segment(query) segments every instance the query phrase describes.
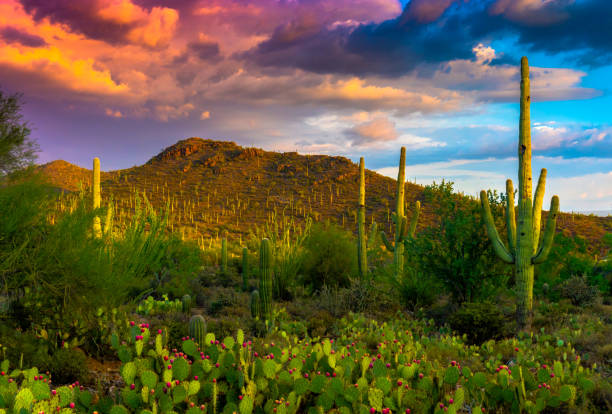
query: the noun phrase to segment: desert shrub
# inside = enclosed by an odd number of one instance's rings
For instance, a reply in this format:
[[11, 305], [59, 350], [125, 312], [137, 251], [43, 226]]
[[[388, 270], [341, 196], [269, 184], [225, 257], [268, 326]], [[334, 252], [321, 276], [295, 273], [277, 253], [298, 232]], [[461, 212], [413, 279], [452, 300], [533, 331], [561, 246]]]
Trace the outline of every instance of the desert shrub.
[[449, 322], [452, 329], [461, 334], [466, 334], [470, 341], [478, 344], [491, 339], [499, 339], [505, 334], [505, 320], [502, 313], [494, 304], [486, 303], [464, 303], [462, 307], [451, 316]]
[[563, 283], [560, 287], [561, 296], [571, 301], [574, 306], [584, 306], [596, 303], [600, 297], [598, 288], [588, 284], [584, 277], [574, 275]]
[[431, 306], [435, 301], [439, 295], [441, 286], [437, 279], [432, 278], [429, 274], [418, 274], [414, 269], [406, 269], [403, 276], [397, 277], [393, 272], [389, 272], [388, 279], [401, 304], [406, 308], [413, 312], [420, 308]]
[[[257, 228], [251, 235], [249, 246], [254, 251], [259, 251], [259, 244], [263, 238], [268, 238], [272, 243], [274, 254], [274, 262], [273, 267], [274, 273], [272, 291], [275, 299], [290, 300], [294, 297], [300, 272], [306, 256], [306, 252], [304, 248], [304, 243], [310, 233], [311, 225], [311, 220], [307, 219], [303, 227], [298, 229], [298, 225], [286, 217], [282, 221], [276, 217], [263, 227]], [[258, 254], [255, 259], [249, 261], [253, 274], [258, 274]]]
[[[406, 267], [412, 267], [420, 273], [420, 278], [438, 279], [456, 303], [473, 302], [486, 299], [507, 286], [513, 269], [497, 259], [484, 228], [479, 205], [476, 201], [453, 193], [453, 182], [443, 182], [439, 184], [434, 183], [424, 188], [425, 204], [435, 206], [434, 210], [439, 218], [434, 225], [418, 232], [414, 239], [408, 240], [406, 252]], [[495, 193], [489, 193], [489, 199], [493, 213], [500, 228], [503, 215], [503, 200]]]
[[59, 348], [49, 357], [44, 367], [50, 372], [53, 383], [57, 385], [74, 383], [76, 381], [84, 382], [88, 380], [89, 374], [87, 367], [85, 354], [81, 350], [66, 348]]
[[328, 223], [324, 224], [316, 223], [312, 228], [304, 243], [305, 248], [307, 252], [302, 267], [304, 284], [308, 285], [315, 291], [321, 289], [324, 285], [345, 287], [349, 285], [351, 276], [356, 273], [357, 262], [356, 247], [352, 235], [335, 225]]
[[157, 293], [162, 294], [168, 294], [174, 297], [181, 297], [187, 293], [191, 294], [192, 283], [199, 271], [202, 261], [201, 251], [195, 241], [182, 241], [175, 234], [168, 237], [164, 254], [160, 261], [160, 266], [163, 270], [158, 274], [163, 274], [163, 276], [155, 279]]

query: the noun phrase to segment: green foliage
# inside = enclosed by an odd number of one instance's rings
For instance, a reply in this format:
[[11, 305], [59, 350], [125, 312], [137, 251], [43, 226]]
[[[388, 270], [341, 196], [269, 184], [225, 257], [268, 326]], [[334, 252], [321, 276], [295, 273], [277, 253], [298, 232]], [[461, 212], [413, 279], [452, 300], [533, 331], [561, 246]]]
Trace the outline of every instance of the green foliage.
[[464, 303], [461, 308], [452, 315], [449, 322], [452, 329], [461, 334], [466, 334], [472, 343], [480, 343], [492, 339], [498, 339], [506, 333], [505, 326], [506, 323], [502, 314], [495, 305], [488, 303]]
[[[373, 406], [378, 412], [387, 408], [395, 412], [460, 412], [465, 403], [476, 411], [485, 406], [489, 412], [549, 412], [569, 408], [581, 412], [606, 412], [600, 401], [607, 385], [606, 380], [593, 369], [584, 366], [575, 350], [557, 337], [542, 335], [499, 341], [489, 341], [479, 346], [466, 345], [461, 338], [445, 335], [422, 322], [411, 321], [400, 315], [382, 324], [354, 314], [338, 321], [338, 335], [334, 340], [315, 338], [297, 339], [283, 331], [275, 333], [274, 338], [247, 340], [242, 332], [222, 340], [211, 333], [206, 336], [202, 359], [190, 340], [183, 342], [184, 356], [159, 345], [162, 335], [153, 335], [147, 325], [134, 326], [131, 334], [120, 338], [130, 350], [124, 357], [120, 371], [126, 383], [119, 393], [120, 400], [97, 398], [78, 387], [60, 387], [51, 392], [48, 383], [41, 381], [38, 369], [15, 369], [5, 360], [0, 367], [6, 374], [0, 377], [0, 408], [12, 412], [17, 409], [44, 411], [43, 407], [67, 407], [74, 402], [74, 412], [148, 413], [163, 412], [265, 412], [301, 413], [311, 412], [368, 413]], [[506, 366], [509, 357], [514, 362]]]
[[304, 243], [307, 253], [303, 265], [303, 282], [314, 290], [320, 290], [324, 285], [333, 286], [348, 286], [350, 282], [350, 277], [356, 274], [357, 268], [357, 259], [355, 253], [355, 243], [351, 234], [343, 230], [334, 224], [326, 223], [315, 223]]
[[[425, 279], [438, 279], [444, 287], [444, 291], [450, 293], [455, 302], [459, 303], [483, 300], [496, 293], [497, 289], [506, 287], [511, 271], [510, 267], [498, 262], [483, 227], [478, 205], [476, 201], [453, 194], [453, 183], [443, 181], [439, 184], [434, 183], [425, 187], [424, 194], [426, 204], [436, 206], [435, 212], [439, 217], [435, 225], [424, 230], [407, 244], [406, 254], [409, 262]], [[500, 213], [501, 202], [495, 194], [491, 194], [495, 204], [494, 212]]]
[[21, 94], [7, 95], [0, 89], [0, 178], [32, 164], [36, 158], [37, 146], [29, 137], [31, 131], [23, 120], [20, 113], [21, 109]]
[[88, 377], [89, 373], [86, 364], [86, 355], [81, 351], [76, 349], [64, 348], [57, 349], [47, 360], [45, 364], [41, 365], [41, 368], [50, 371], [54, 383], [59, 384], [69, 384], [78, 381], [84, 382]]
[[585, 306], [595, 304], [600, 296], [597, 287], [589, 285], [585, 279], [585, 277], [577, 276], [573, 276], [560, 285], [561, 297], [569, 299], [574, 306]]
[[395, 293], [397, 294], [402, 305], [413, 312], [421, 308], [426, 308], [432, 305], [439, 295], [440, 290], [440, 284], [438, 280], [427, 273], [419, 274], [412, 268], [405, 269], [404, 275], [396, 276], [394, 272], [389, 272], [388, 279]]

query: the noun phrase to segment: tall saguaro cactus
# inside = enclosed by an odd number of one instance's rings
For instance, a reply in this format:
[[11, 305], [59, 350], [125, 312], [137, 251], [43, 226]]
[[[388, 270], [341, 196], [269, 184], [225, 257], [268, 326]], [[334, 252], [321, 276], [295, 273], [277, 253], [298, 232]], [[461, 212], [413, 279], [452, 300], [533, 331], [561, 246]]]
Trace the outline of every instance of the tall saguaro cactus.
[[534, 274], [534, 265], [541, 263], [546, 260], [552, 245], [555, 231], [556, 219], [559, 209], [559, 199], [555, 194], [552, 198], [544, 235], [540, 244], [540, 232], [541, 210], [545, 188], [546, 170], [542, 168], [533, 201], [532, 193], [531, 145], [530, 126], [530, 95], [529, 68], [527, 58], [523, 57], [521, 61], [521, 78], [519, 140], [518, 151], [519, 165], [518, 218], [515, 219], [514, 192], [512, 180], [508, 179], [506, 183], [507, 200], [506, 209], [506, 214], [508, 238], [508, 247], [505, 246], [496, 229], [490, 209], [487, 194], [483, 189], [480, 194], [482, 212], [487, 232], [496, 253], [503, 261], [515, 265], [515, 271], [518, 299], [516, 316], [519, 330], [531, 330]]
[[[100, 161], [98, 157], [95, 157], [93, 161], [93, 186], [92, 190], [93, 194], [93, 209], [97, 209], [100, 208]], [[93, 233], [94, 237], [99, 238], [101, 237], [102, 233], [101, 223], [100, 218], [96, 216], [93, 223]]]
[[272, 246], [270, 240], [266, 238], [261, 240], [260, 249], [260, 273], [259, 292], [261, 304], [260, 309], [261, 315], [261, 319], [265, 321], [269, 321], [271, 317], [272, 303], [272, 284], [273, 262], [273, 255]]
[[227, 275], [227, 238], [223, 237], [222, 241], [221, 256], [221, 271], [223, 275]]
[[362, 278], [366, 276], [367, 272], [367, 254], [365, 219], [365, 173], [364, 158], [361, 156], [359, 165], [360, 175], [358, 211], [358, 259], [359, 273]]
[[409, 225], [404, 212], [405, 194], [404, 196], [405, 178], [405, 147], [402, 147], [401, 150], [398, 177], [397, 182], [396, 205], [396, 210], [392, 215], [392, 220], [395, 225], [395, 235], [393, 245], [389, 240], [383, 230], [381, 232], [382, 239], [384, 244], [389, 251], [394, 253], [394, 257], [395, 273], [397, 277], [403, 274], [404, 264], [404, 245], [408, 240], [414, 236], [415, 231], [420, 209], [420, 202], [416, 200], [415, 208]]

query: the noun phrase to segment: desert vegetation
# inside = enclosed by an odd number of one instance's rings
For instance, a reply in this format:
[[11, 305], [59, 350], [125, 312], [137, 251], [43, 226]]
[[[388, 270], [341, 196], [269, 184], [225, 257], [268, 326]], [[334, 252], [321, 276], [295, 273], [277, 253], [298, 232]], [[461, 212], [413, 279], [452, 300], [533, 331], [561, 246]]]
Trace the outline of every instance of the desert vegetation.
[[553, 195], [549, 211], [542, 211], [546, 169], [532, 194], [529, 116], [529, 72], [526, 58], [522, 60], [518, 203], [510, 179], [505, 194], [484, 190], [478, 200], [455, 192], [451, 181], [421, 187], [405, 181], [405, 148], [401, 148], [397, 181], [388, 179], [340, 157], [271, 153], [217, 141], [188, 139], [166, 149], [143, 166], [121, 171], [102, 172], [103, 160], [94, 157], [92, 171], [59, 162], [25, 169], [13, 157], [0, 185], [0, 413], [306, 413], [519, 413], [558, 412], [603, 413], [612, 411], [612, 265], [607, 258], [612, 242], [612, 219], [559, 213], [560, 200]]

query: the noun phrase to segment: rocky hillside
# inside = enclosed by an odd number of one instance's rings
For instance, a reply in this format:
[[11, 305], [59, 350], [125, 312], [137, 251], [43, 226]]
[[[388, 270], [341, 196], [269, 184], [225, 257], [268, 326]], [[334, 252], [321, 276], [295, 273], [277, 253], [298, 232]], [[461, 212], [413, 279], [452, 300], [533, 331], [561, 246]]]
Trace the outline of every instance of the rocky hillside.
[[[234, 143], [195, 138], [188, 138], [170, 146], [141, 166], [102, 173], [102, 190], [103, 204], [112, 198], [120, 218], [129, 216], [133, 210], [135, 193], [144, 194], [159, 211], [170, 202], [172, 229], [184, 233], [187, 238], [207, 238], [228, 230], [230, 237], [245, 235], [257, 225], [262, 225], [275, 214], [277, 218], [286, 217], [300, 223], [308, 216], [318, 220], [330, 219], [351, 229], [355, 228], [354, 214], [358, 193], [358, 165], [346, 158], [321, 155], [301, 155], [295, 152], [280, 153], [238, 146]], [[387, 230], [390, 225], [389, 217], [394, 208], [395, 180], [368, 170], [366, 174], [367, 225], [374, 220]], [[612, 218], [562, 213], [558, 221], [558, 230], [585, 237], [594, 250], [603, 252], [602, 238], [605, 233], [612, 231]], [[57, 187], [70, 191], [77, 191], [80, 180], [87, 188], [91, 181], [91, 171], [63, 161], [55, 161], [41, 166], [42, 170]], [[436, 219], [433, 206], [423, 203], [423, 186], [406, 183], [407, 209], [411, 209], [417, 199], [422, 202], [422, 212], [418, 227], [422, 228], [433, 224]], [[100, 162], [104, 170], [104, 159]]]

